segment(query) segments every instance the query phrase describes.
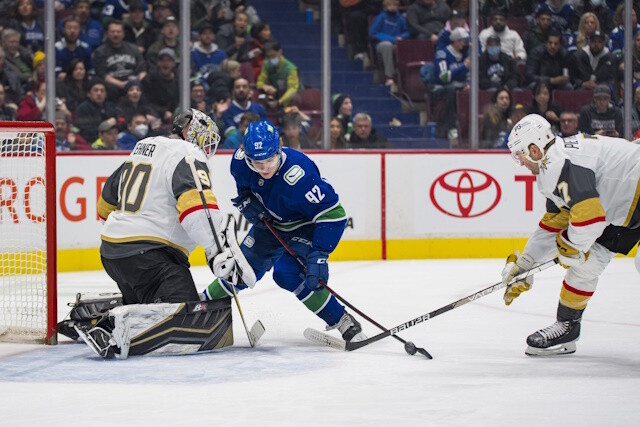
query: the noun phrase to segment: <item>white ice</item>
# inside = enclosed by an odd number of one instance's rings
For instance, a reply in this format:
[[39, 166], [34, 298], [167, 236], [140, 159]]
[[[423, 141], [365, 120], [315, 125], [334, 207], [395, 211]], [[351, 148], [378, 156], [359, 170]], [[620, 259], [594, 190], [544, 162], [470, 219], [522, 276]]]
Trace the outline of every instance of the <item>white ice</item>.
[[[500, 290], [407, 330], [400, 335], [427, 349], [435, 359], [406, 355], [401, 344], [390, 337], [349, 354], [307, 342], [301, 333], [307, 327], [323, 328], [323, 324], [288, 293], [266, 278], [254, 288], [239, 295], [249, 325], [260, 318], [267, 330], [256, 348], [250, 349], [234, 305], [234, 346], [217, 352], [190, 356], [144, 357], [105, 361], [93, 355], [85, 345], [62, 340], [58, 346], [0, 344], [0, 425], [154, 425], [263, 425], [267, 426], [348, 425], [367, 426], [424, 425], [447, 426], [491, 425], [638, 426], [640, 417], [640, 322], [637, 315], [640, 281], [631, 259], [615, 259], [601, 278], [598, 288], [585, 313], [577, 354], [553, 358], [532, 358], [524, 355], [526, 335], [553, 322], [564, 269], [556, 267], [537, 274], [533, 289], [505, 308]], [[335, 291], [380, 323], [391, 328], [498, 282], [503, 260], [442, 260], [432, 261], [332, 262], [330, 282]], [[58, 295], [60, 319], [66, 314], [76, 292], [117, 290], [105, 273], [60, 274]], [[203, 285], [212, 277], [206, 268], [193, 268], [196, 283]], [[379, 330], [363, 321], [366, 334], [373, 335]]]

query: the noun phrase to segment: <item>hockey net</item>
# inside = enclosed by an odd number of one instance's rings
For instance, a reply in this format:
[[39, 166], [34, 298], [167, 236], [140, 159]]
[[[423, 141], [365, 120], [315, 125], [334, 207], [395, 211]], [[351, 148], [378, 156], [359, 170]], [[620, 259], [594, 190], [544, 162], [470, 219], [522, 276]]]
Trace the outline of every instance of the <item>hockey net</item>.
[[0, 341], [56, 343], [57, 304], [56, 291], [56, 233], [55, 130], [48, 122], [0, 122]]

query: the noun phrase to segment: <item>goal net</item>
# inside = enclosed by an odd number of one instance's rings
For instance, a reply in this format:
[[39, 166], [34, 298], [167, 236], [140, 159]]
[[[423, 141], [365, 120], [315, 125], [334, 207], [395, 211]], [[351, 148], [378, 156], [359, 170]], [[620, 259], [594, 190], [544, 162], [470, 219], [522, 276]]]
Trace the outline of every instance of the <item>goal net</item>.
[[56, 343], [57, 304], [56, 293], [56, 231], [55, 135], [54, 129], [50, 124], [41, 122], [0, 122], [0, 341]]

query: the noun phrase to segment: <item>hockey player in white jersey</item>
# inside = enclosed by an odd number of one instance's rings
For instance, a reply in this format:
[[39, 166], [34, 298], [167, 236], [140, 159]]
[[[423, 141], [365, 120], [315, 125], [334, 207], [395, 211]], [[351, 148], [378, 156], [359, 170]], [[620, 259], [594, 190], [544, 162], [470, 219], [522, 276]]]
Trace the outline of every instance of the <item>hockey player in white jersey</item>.
[[[640, 207], [637, 202], [640, 195], [640, 146], [619, 138], [581, 134], [563, 138], [553, 135], [549, 121], [538, 115], [531, 114], [519, 121], [514, 127], [508, 139], [508, 145], [515, 160], [536, 175], [538, 191], [546, 197], [546, 211], [537, 228], [530, 237], [521, 256], [516, 252], [508, 257], [502, 276], [507, 285], [515, 276], [552, 257], [557, 253], [560, 262], [567, 270], [562, 285], [555, 323], [528, 336], [526, 354], [532, 356], [566, 354], [576, 352], [576, 342], [579, 338], [582, 314], [595, 290], [599, 276], [617, 253], [627, 254], [640, 239]], [[533, 277], [507, 286], [504, 297], [507, 306], [521, 293], [531, 288]]]
[[[215, 275], [230, 281], [237, 280], [237, 272], [245, 261], [243, 255], [237, 262], [227, 244], [230, 236], [235, 240], [235, 232], [225, 234], [222, 225], [223, 218], [211, 188], [211, 179], [206, 162], [215, 152], [220, 139], [217, 127], [209, 117], [197, 110], [191, 109], [178, 115], [174, 121], [171, 137], [150, 137], [138, 142], [127, 159], [107, 180], [98, 203], [99, 216], [106, 220], [101, 235], [102, 242], [100, 253], [104, 269], [117, 284], [122, 294], [123, 306], [109, 310], [108, 326], [94, 328], [88, 333], [78, 332], [92, 349], [104, 357], [115, 356], [125, 358], [130, 354], [145, 354], [150, 352], [187, 353], [223, 347], [233, 343], [229, 298], [218, 305], [201, 302], [189, 269], [188, 255], [199, 245], [204, 248], [208, 263]], [[202, 200], [187, 158], [193, 158], [206, 203]], [[207, 209], [218, 235], [219, 248], [204, 209]], [[252, 272], [247, 263], [243, 280], [252, 284]]]

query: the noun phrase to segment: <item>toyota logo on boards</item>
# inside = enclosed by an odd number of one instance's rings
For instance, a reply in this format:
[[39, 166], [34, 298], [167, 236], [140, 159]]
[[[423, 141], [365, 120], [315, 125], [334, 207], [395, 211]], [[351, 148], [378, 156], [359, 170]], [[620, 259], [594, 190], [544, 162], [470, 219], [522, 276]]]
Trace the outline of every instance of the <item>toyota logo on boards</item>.
[[496, 179], [485, 172], [473, 169], [456, 169], [444, 173], [435, 179], [430, 189], [430, 199], [434, 206], [443, 213], [450, 216], [460, 218], [471, 218], [483, 215], [492, 210], [498, 203], [501, 197], [501, 189]]

